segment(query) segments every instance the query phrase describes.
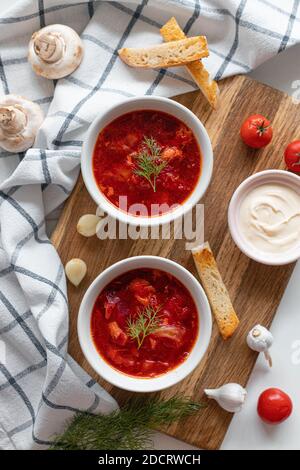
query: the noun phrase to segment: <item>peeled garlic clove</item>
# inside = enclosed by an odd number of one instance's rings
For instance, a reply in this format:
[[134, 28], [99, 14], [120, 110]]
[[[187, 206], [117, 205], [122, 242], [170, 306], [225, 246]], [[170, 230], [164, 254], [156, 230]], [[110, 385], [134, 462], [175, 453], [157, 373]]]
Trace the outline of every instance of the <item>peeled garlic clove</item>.
[[32, 146], [36, 137], [38, 130], [42, 123], [44, 118], [43, 113], [39, 105], [21, 96], [10, 94], [9, 95], [5, 95], [0, 98], [0, 146], [7, 151], [16, 153], [25, 151]]
[[249, 347], [253, 350], [257, 352], [263, 352], [266, 358], [269, 363], [270, 367], [272, 366], [272, 360], [268, 350], [272, 346], [274, 338], [270, 331], [266, 328], [259, 324], [255, 325], [250, 331], [247, 336], [247, 343]]
[[77, 232], [83, 236], [88, 237], [94, 236], [96, 233], [96, 229], [97, 225], [100, 220], [100, 219], [97, 215], [91, 214], [86, 214], [82, 216], [81, 216], [77, 224]]
[[69, 260], [65, 266], [65, 272], [67, 277], [72, 284], [77, 287], [83, 279], [85, 276], [87, 272], [87, 268], [86, 264], [83, 260], [76, 258]]
[[228, 383], [216, 389], [205, 389], [204, 391], [206, 395], [210, 398], [215, 399], [220, 406], [227, 411], [232, 412], [239, 412], [244, 404], [246, 398], [247, 392], [241, 385], [234, 383]]
[[77, 33], [71, 28], [65, 25], [58, 24], [54, 24], [45, 27], [32, 35], [29, 45], [28, 59], [34, 70], [37, 74], [49, 79], [57, 79], [62, 78], [72, 73], [79, 65], [83, 56], [83, 44]]

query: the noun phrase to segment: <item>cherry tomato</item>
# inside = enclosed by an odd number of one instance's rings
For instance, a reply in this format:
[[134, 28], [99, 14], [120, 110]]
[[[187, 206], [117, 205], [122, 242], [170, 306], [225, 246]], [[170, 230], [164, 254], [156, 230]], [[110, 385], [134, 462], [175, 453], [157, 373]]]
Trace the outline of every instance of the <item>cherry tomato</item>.
[[277, 424], [282, 422], [288, 418], [291, 415], [293, 407], [292, 402], [290, 398], [286, 393], [281, 390], [277, 388], [269, 388], [264, 391], [260, 396], [258, 400], [257, 411], [261, 419], [265, 422], [271, 424]]
[[262, 115], [256, 114], [248, 117], [244, 122], [241, 127], [240, 132], [241, 137], [245, 144], [251, 147], [256, 149], [264, 147], [269, 144], [273, 136], [273, 132], [271, 124], [269, 120]]
[[284, 157], [285, 155], [285, 161], [288, 169], [293, 172], [300, 173], [300, 140], [297, 140], [290, 143], [285, 150]]

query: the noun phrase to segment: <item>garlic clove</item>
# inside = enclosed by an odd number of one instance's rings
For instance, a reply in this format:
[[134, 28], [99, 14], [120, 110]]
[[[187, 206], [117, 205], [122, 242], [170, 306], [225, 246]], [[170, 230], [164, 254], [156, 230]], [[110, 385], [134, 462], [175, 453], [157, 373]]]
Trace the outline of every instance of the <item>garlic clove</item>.
[[272, 367], [272, 360], [270, 354], [268, 350], [272, 346], [274, 338], [270, 331], [266, 328], [259, 324], [256, 324], [250, 331], [247, 336], [246, 340], [249, 347], [253, 350], [257, 352], [263, 352], [266, 358], [269, 363], [270, 367]]
[[72, 284], [77, 287], [81, 282], [85, 276], [87, 272], [87, 268], [86, 263], [82, 260], [78, 258], [74, 258], [74, 259], [69, 260], [65, 266], [65, 272], [67, 277]]
[[236, 383], [228, 383], [216, 389], [205, 389], [204, 391], [207, 396], [217, 401], [220, 406], [227, 411], [232, 412], [239, 412], [244, 404], [246, 398], [247, 392], [242, 386]]
[[50, 79], [59, 79], [71, 74], [80, 64], [83, 57], [83, 44], [77, 33], [71, 28], [65, 25], [59, 24], [53, 24], [45, 27], [33, 34], [29, 43], [28, 59], [37, 75]]
[[93, 214], [86, 214], [82, 216], [81, 216], [77, 224], [77, 232], [83, 236], [87, 237], [91, 237], [95, 235], [96, 233], [96, 229], [97, 225], [100, 220], [100, 219], [97, 215]]
[[7, 151], [16, 153], [25, 151], [32, 146], [36, 137], [38, 131], [43, 121], [43, 113], [39, 105], [21, 96], [11, 94], [0, 97], [0, 147]]

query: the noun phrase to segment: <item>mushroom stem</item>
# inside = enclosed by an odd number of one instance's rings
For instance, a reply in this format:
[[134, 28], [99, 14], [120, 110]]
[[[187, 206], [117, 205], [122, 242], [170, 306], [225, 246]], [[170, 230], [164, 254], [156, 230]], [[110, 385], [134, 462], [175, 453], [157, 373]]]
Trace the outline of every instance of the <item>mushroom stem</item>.
[[45, 33], [37, 33], [34, 39], [34, 47], [35, 53], [39, 56], [42, 61], [49, 63], [53, 63], [57, 62], [62, 59], [65, 47], [65, 43], [63, 37], [59, 33], [55, 32], [49, 32]]
[[270, 367], [272, 367], [273, 362], [272, 361], [271, 355], [270, 355], [269, 351], [265, 351], [264, 354], [265, 357], [268, 362]]
[[27, 121], [26, 115], [23, 110], [16, 106], [5, 106], [0, 108], [0, 128], [4, 135], [8, 135], [12, 134], [14, 135], [20, 133], [25, 128]]

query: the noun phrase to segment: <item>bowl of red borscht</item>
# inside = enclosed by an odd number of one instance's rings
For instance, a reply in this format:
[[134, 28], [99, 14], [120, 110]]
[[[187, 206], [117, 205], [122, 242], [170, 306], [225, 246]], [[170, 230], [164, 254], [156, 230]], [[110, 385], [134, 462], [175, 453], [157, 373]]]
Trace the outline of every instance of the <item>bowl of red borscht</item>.
[[207, 189], [211, 179], [213, 166], [213, 154], [209, 137], [201, 121], [186, 107], [170, 99], [158, 97], [141, 97], [126, 100], [112, 107], [95, 119], [90, 127], [82, 149], [81, 170], [86, 187], [94, 201], [109, 215], [125, 223], [133, 225], [150, 226], [168, 223], [182, 216], [194, 206], [203, 196]]
[[191, 273], [178, 264], [170, 260], [154, 256], [138, 256], [123, 260], [111, 266], [101, 273], [89, 287], [80, 305], [77, 328], [80, 345], [87, 360], [98, 374], [113, 385], [126, 390], [137, 392], [153, 392], [169, 387], [182, 380], [196, 368], [206, 351], [210, 341], [212, 324], [210, 307], [206, 296], [200, 284]]

